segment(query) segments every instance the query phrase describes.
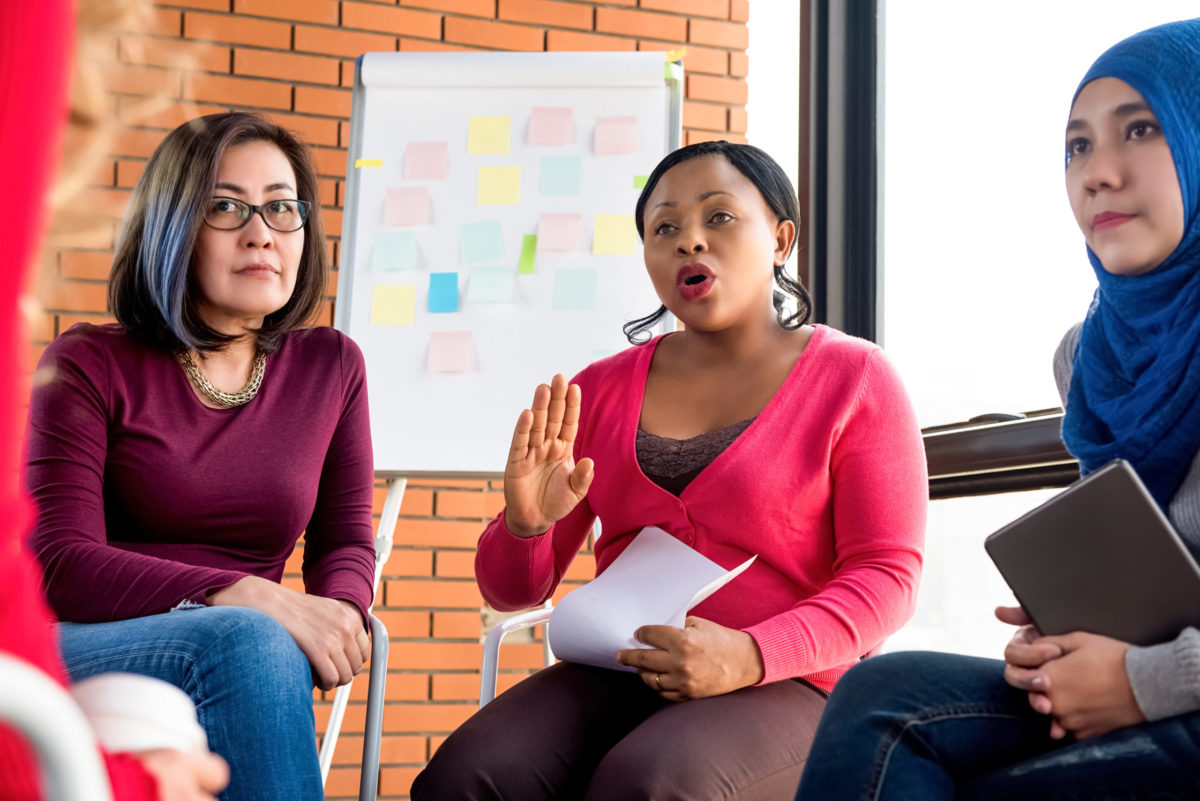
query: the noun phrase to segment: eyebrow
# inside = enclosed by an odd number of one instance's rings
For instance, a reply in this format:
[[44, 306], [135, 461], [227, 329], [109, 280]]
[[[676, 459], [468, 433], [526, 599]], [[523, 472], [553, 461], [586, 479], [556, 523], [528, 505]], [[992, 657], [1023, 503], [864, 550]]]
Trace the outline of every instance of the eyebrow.
[[[230, 191], [241, 194], [246, 194], [246, 190], [242, 187], [233, 183], [223, 182], [218, 182], [213, 188]], [[266, 186], [263, 191], [268, 193], [274, 191], [287, 190], [296, 191], [291, 185], [285, 182], [278, 182]]]
[[[1112, 115], [1119, 117], [1126, 117], [1134, 114], [1143, 113], [1154, 113], [1149, 105], [1143, 101], [1132, 101], [1118, 106], [1113, 110]], [[1084, 128], [1086, 127], [1086, 122], [1081, 119], [1077, 118], [1069, 121], [1066, 127], [1067, 132]]]
[[[721, 190], [712, 190], [701, 193], [698, 197], [698, 201], [703, 201], [711, 197], [718, 195], [726, 195], [733, 196], [729, 193]], [[677, 205], [675, 201], [664, 201], [655, 205], [652, 210], [662, 206], [673, 207]]]

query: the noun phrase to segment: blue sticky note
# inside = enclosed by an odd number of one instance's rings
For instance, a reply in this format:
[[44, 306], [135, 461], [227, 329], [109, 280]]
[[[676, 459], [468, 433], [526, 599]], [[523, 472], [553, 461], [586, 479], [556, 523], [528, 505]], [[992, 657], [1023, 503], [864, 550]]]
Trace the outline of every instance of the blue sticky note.
[[458, 311], [458, 273], [454, 272], [430, 273], [427, 307], [429, 313], [450, 313]]
[[596, 308], [596, 301], [598, 282], [597, 269], [559, 269], [555, 273], [553, 308], [560, 310], [590, 310]]
[[409, 231], [380, 231], [375, 234], [372, 250], [371, 265], [373, 270], [387, 272], [414, 270], [418, 261], [417, 240], [414, 233]]
[[469, 302], [488, 303], [500, 303], [511, 302], [514, 295], [516, 279], [516, 270], [511, 267], [474, 267], [469, 274], [466, 297]]
[[461, 264], [471, 264], [500, 261], [504, 259], [504, 250], [500, 223], [497, 219], [478, 222], [466, 223], [459, 226], [460, 259]]
[[547, 156], [540, 159], [539, 188], [540, 194], [548, 196], [577, 195], [582, 193], [582, 161], [580, 156]]

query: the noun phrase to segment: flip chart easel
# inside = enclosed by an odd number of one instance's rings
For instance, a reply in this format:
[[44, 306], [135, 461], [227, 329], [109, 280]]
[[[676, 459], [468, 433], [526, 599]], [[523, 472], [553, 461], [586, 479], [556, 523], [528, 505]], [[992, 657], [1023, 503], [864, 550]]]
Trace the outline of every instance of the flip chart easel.
[[407, 477], [498, 478], [517, 415], [529, 403], [534, 387], [559, 372], [570, 376], [594, 360], [627, 347], [620, 326], [660, 305], [644, 269], [631, 214], [643, 181], [661, 157], [680, 145], [683, 70], [659, 53], [488, 53], [368, 53], [357, 61], [340, 250], [335, 325], [358, 342], [366, 358], [376, 473], [389, 481], [381, 526], [395, 524]]

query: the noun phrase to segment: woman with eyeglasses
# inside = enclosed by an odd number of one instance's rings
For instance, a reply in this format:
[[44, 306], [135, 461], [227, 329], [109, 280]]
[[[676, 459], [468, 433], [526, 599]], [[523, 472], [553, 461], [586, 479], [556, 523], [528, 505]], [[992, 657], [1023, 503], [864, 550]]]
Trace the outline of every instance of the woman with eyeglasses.
[[[180, 687], [194, 699], [211, 748], [229, 762], [232, 780], [222, 799], [322, 799], [311, 697], [314, 682], [324, 690], [347, 683], [361, 668], [369, 646], [363, 622], [372, 596], [374, 557], [371, 515], [373, 478], [364, 364], [357, 346], [334, 329], [304, 327], [321, 305], [328, 271], [314, 170], [305, 147], [286, 131], [253, 114], [229, 112], [187, 122], [168, 135], [152, 156], [132, 195], [110, 278], [109, 297], [117, 324], [72, 326], [45, 350], [32, 400], [27, 478], [39, 515], [32, 544], [44, 568], [48, 598], [58, 618], [64, 661], [73, 680], [113, 670], [156, 676]], [[284, 564], [303, 531], [304, 594], [280, 585]]]

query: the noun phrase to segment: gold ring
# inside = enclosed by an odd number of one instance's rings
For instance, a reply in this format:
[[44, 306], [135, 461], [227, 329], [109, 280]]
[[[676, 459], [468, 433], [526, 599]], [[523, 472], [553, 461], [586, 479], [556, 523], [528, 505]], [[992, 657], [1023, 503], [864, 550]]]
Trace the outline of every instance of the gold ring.
[[661, 692], [663, 689], [661, 685], [661, 673], [655, 673], [655, 682], [657, 690]]

